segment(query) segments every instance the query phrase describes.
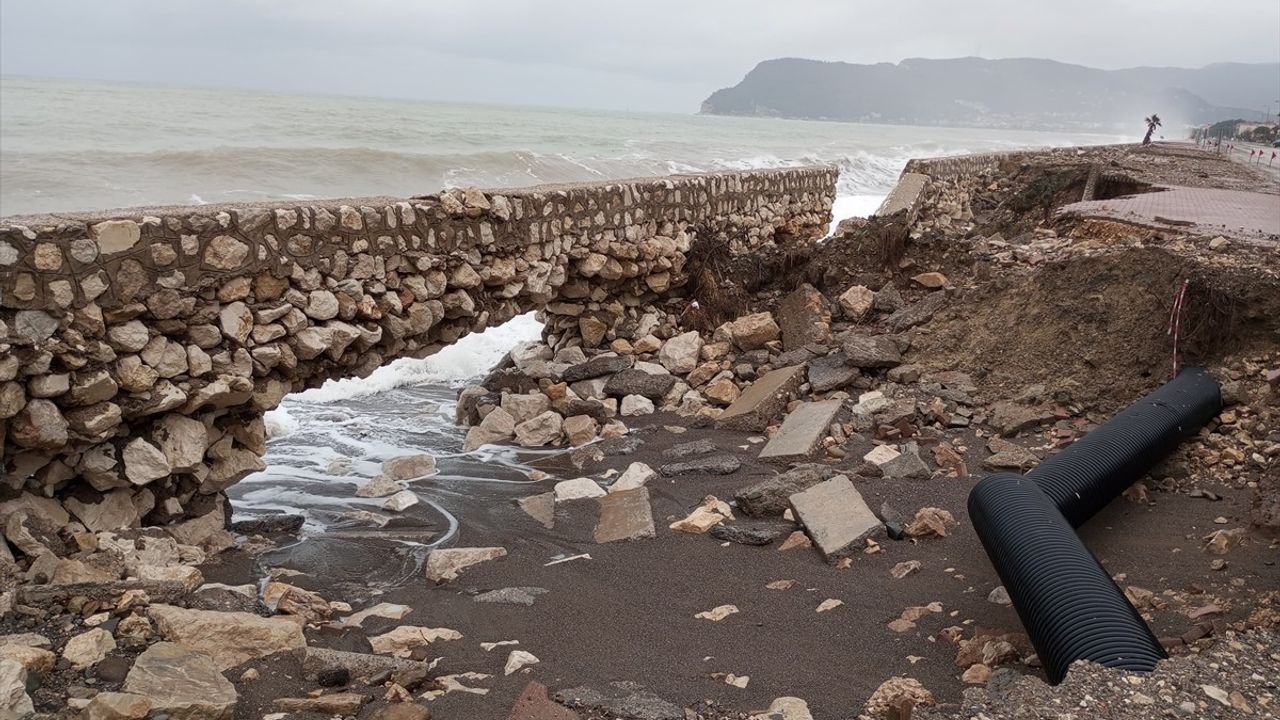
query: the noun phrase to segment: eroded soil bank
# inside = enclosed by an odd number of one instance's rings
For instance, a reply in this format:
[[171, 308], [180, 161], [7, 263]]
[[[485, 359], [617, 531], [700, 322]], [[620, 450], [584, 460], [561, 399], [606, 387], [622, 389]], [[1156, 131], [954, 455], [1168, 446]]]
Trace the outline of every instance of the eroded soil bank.
[[[322, 571], [295, 551], [296, 521], [272, 515], [238, 526], [64, 536], [30, 512], [8, 516], [6, 536], [19, 553], [0, 635], [0, 690], [28, 697], [42, 716], [236, 718], [290, 717], [583, 719], [848, 718], [1268, 717], [1280, 703], [1280, 557], [1280, 238], [1248, 222], [1207, 232], [1196, 216], [1116, 217], [1105, 203], [1177, 187], [1249, 191], [1280, 200], [1280, 190], [1240, 166], [1180, 147], [1113, 148], [1019, 156], [972, 172], [931, 176], [915, 206], [891, 217], [851, 221], [822, 243], [737, 258], [694, 253], [687, 296], [643, 309], [633, 330], [586, 349], [571, 338], [521, 348], [458, 399], [456, 450], [496, 443], [527, 448], [528, 482], [488, 492], [484, 522], [467, 523], [404, 584], [387, 586]], [[1172, 655], [1150, 676], [1080, 666], [1057, 688], [1044, 684], [1035, 653], [968, 521], [964, 498], [985, 472], [1029, 469], [1169, 378], [1175, 364], [1206, 366], [1222, 381], [1227, 409], [1080, 531], [1083, 537]], [[403, 509], [445, 490], [420, 458], [402, 461], [357, 490], [388, 505], [352, 518], [373, 540], [332, 545], [334, 567], [386, 564], [377, 533], [394, 534]], [[93, 578], [110, 562], [159, 568], [132, 590]]]

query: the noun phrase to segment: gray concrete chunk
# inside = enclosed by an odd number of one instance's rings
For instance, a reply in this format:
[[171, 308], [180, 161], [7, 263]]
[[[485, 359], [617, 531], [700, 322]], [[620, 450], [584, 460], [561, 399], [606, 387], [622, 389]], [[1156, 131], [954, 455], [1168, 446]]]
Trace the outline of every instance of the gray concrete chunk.
[[602, 543], [655, 537], [655, 526], [647, 488], [640, 487], [635, 489], [616, 492], [598, 499], [600, 506], [600, 518], [593, 534], [595, 542]]
[[788, 462], [806, 459], [813, 455], [842, 405], [842, 400], [835, 399], [818, 402], [805, 403], [789, 414], [776, 434], [766, 445], [758, 457], [762, 460]]
[[749, 431], [761, 431], [782, 414], [787, 404], [805, 379], [804, 365], [795, 365], [774, 370], [753, 382], [716, 420], [718, 428]]
[[835, 558], [854, 550], [867, 538], [881, 534], [885, 527], [866, 504], [862, 497], [846, 476], [837, 476], [790, 497], [790, 502], [797, 519], [804, 525], [806, 533], [827, 559]]

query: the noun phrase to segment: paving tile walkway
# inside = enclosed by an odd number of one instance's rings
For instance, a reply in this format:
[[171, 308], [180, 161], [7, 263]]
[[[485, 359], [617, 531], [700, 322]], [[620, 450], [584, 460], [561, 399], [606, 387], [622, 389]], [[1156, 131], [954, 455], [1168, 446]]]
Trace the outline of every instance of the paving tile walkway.
[[1203, 234], [1216, 234], [1240, 238], [1255, 238], [1280, 235], [1280, 196], [1236, 190], [1180, 187], [1168, 187], [1162, 190], [1113, 199], [1074, 203], [1060, 208], [1059, 213], [1091, 217], [1109, 218], [1159, 228], [1181, 227], [1187, 231]]

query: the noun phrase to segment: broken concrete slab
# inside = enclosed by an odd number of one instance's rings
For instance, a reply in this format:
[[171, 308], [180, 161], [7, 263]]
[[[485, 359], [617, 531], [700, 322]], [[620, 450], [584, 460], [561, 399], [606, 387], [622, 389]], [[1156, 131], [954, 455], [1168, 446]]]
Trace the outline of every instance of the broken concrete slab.
[[717, 428], [748, 431], [762, 431], [782, 414], [786, 406], [805, 379], [804, 365], [794, 365], [771, 371], [748, 386], [716, 420]]
[[656, 537], [655, 529], [648, 488], [640, 487], [635, 489], [615, 492], [598, 499], [600, 506], [600, 518], [592, 534], [596, 543], [603, 543]]
[[875, 212], [874, 217], [887, 217], [899, 212], [906, 212], [905, 220], [909, 224], [914, 220], [921, 204], [920, 201], [929, 182], [929, 176], [921, 173], [904, 172], [899, 178], [897, 183]]
[[900, 456], [900, 452], [896, 449], [887, 445], [877, 445], [863, 456], [863, 460], [876, 466], [880, 467]]
[[870, 537], [884, 534], [884, 526], [846, 476], [838, 476], [791, 496], [790, 502], [798, 520], [804, 525], [806, 533], [828, 561], [859, 548], [854, 547]]
[[902, 444], [899, 455], [887, 461], [879, 464], [880, 469], [886, 478], [899, 479], [928, 480], [932, 477], [931, 471], [920, 455], [918, 444], [912, 442]]
[[776, 462], [789, 462], [806, 459], [813, 455], [842, 405], [842, 400], [834, 399], [817, 402], [804, 403], [787, 416], [777, 433], [766, 445], [759, 455], [759, 459]]
[[741, 489], [735, 493], [735, 499], [740, 509], [747, 515], [754, 517], [782, 516], [789, 507], [790, 496], [803, 491], [835, 475], [835, 471], [829, 466], [815, 463], [803, 463], [767, 479]]

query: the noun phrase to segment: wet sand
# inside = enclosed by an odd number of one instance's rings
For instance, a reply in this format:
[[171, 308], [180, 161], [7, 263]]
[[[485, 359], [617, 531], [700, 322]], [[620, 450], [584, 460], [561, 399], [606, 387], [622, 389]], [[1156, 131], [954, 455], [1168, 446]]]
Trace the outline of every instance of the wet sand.
[[[535, 678], [555, 691], [584, 685], [607, 693], [611, 683], [633, 682], [682, 707], [708, 699], [738, 710], [763, 710], [774, 697], [789, 695], [805, 698], [816, 718], [852, 717], [879, 684], [895, 674], [917, 678], [942, 702], [957, 702], [963, 689], [954, 645], [936, 634], [949, 626], [1022, 632], [1014, 609], [989, 603], [986, 596], [999, 582], [968, 521], [964, 501], [971, 486], [984, 475], [974, 451], [968, 452], [971, 478], [918, 481], [859, 478], [852, 472], [871, 443], [850, 442], [847, 459], [834, 466], [849, 474], [872, 509], [886, 502], [908, 519], [919, 507], [936, 506], [952, 512], [959, 524], [947, 538], [883, 542], [881, 554], [857, 555], [847, 570], [828, 565], [814, 549], [724, 545], [709, 536], [678, 533], [667, 528], [710, 494], [729, 501], [736, 490], [777, 472], [753, 459], [760, 446], [746, 442], [750, 434], [697, 428], [678, 435], [661, 428], [684, 421], [662, 413], [630, 423], [646, 442], [631, 454], [608, 457], [579, 471], [563, 466], [550, 479], [526, 486], [507, 486], [484, 497], [484, 513], [461, 509], [459, 532], [448, 545], [460, 547], [502, 545], [508, 557], [466, 569], [458, 579], [436, 587], [421, 577], [383, 593], [316, 575], [292, 578], [290, 582], [359, 608], [382, 601], [411, 605], [415, 612], [400, 621], [371, 618], [363, 627], [369, 637], [404, 624], [454, 628], [465, 639], [432, 644], [429, 656], [441, 656], [438, 673], [482, 672], [494, 677], [464, 682], [490, 691], [484, 696], [453, 692], [431, 703], [437, 718], [505, 718], [526, 681]], [[1126, 575], [1121, 585], [1185, 592], [1225, 607], [1218, 620], [1239, 619], [1233, 601], [1280, 585], [1275, 549], [1231, 554], [1226, 571], [1211, 571], [1200, 538], [1217, 528], [1247, 525], [1248, 492], [1216, 487], [1222, 502], [1152, 492], [1153, 506], [1118, 499], [1081, 530], [1086, 543], [1113, 573]], [[633, 461], [662, 465], [661, 451], [675, 444], [706, 438], [743, 459], [743, 468], [731, 475], [658, 478], [649, 482], [657, 538], [600, 545], [590, 541], [598, 505], [593, 499], [557, 505], [555, 530], [545, 529], [515, 506], [515, 498], [550, 490], [557, 480], [624, 469]], [[508, 678], [501, 673], [510, 646], [484, 653], [478, 643], [516, 639], [542, 663]], [[513, 586], [546, 588], [531, 606], [474, 602], [476, 593]], [[1180, 635], [1194, 624], [1176, 602], [1150, 619], [1157, 636]], [[914, 630], [898, 634], [886, 627], [905, 607], [940, 602], [944, 612], [923, 617]], [[354, 567], [365, 561], [375, 575], [387, 559], [380, 553], [363, 554], [357, 542], [329, 562]], [[264, 684], [288, 683], [297, 669], [274, 661], [261, 664]], [[735, 604], [741, 611], [717, 623], [693, 615], [722, 604]], [[906, 560], [920, 560], [923, 569], [901, 580], [891, 577], [891, 567]], [[251, 693], [237, 710], [237, 717], [260, 717], [271, 706], [256, 707]], [[729, 686], [713, 672], [751, 676], [746, 689]], [[316, 638], [311, 644], [349, 649], [350, 637]], [[768, 590], [765, 584], [782, 578], [798, 581], [790, 590]], [[843, 606], [820, 614], [814, 609], [826, 598], [841, 599]], [[545, 567], [553, 558], [581, 553], [592, 557]], [[430, 497], [432, 480], [413, 484]], [[739, 524], [757, 524], [739, 515]]]

